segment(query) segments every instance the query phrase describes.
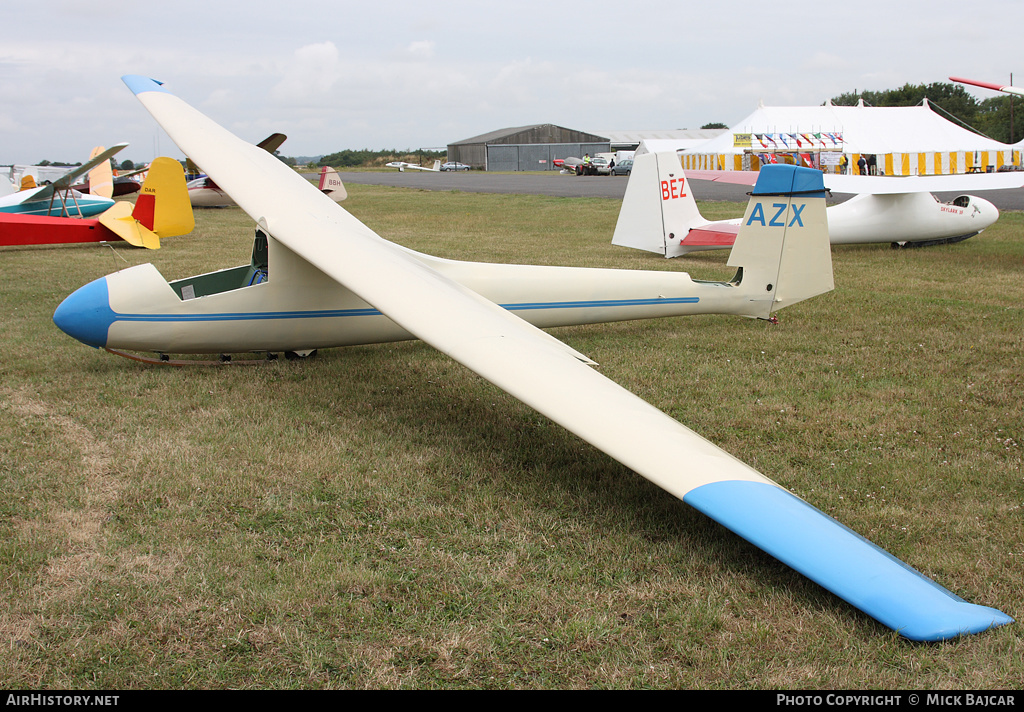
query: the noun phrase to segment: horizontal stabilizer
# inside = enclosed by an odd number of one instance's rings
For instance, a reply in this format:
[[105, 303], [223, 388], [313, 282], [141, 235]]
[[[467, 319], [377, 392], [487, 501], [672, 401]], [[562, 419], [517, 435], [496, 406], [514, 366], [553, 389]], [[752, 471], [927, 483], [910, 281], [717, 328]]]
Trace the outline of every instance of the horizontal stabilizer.
[[128, 201], [116, 201], [112, 207], [99, 216], [99, 222], [105, 227], [126, 242], [136, 247], [142, 247], [150, 249], [160, 249], [159, 236], [138, 222], [132, 215], [133, 206]]

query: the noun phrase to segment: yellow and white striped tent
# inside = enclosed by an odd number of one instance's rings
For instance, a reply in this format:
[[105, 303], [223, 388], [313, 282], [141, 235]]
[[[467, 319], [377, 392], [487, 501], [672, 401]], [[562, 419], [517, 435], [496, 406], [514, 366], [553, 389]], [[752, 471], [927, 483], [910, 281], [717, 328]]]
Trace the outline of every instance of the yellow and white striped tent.
[[934, 112], [926, 102], [914, 107], [821, 106], [807, 107], [758, 107], [756, 111], [721, 135], [681, 154], [684, 170], [758, 170], [763, 161], [782, 161], [813, 165], [829, 172], [840, 172], [844, 156], [851, 172], [856, 172], [859, 157], [875, 155], [878, 175], [926, 175], [997, 171], [1004, 165], [1021, 165], [1021, 147], [991, 140], [957, 125]]

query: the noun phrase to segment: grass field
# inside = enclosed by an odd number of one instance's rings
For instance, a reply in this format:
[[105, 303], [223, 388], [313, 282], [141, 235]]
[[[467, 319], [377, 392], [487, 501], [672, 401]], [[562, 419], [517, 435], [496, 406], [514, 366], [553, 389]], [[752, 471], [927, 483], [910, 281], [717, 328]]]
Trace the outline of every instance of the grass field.
[[[323, 351], [311, 359], [242, 367], [150, 367], [80, 345], [52, 325], [51, 313], [64, 296], [91, 280], [131, 264], [153, 262], [169, 280], [247, 262], [253, 223], [237, 209], [199, 211], [192, 235], [165, 240], [159, 252], [95, 246], [0, 250], [0, 478], [0, 685], [7, 688], [701, 688], [1020, 689], [1024, 683], [1024, 623], [940, 644], [911, 644], [430, 348], [417, 342]], [[833, 248], [836, 291], [779, 312], [780, 324], [712, 316], [558, 329], [554, 334], [601, 364], [602, 372], [962, 597], [1020, 618], [1024, 554], [1021, 388], [1024, 378], [1024, 214], [1007, 213], [985, 234], [956, 245], [903, 251], [883, 245]], [[671, 260], [610, 245], [618, 201], [419, 191], [351, 185], [345, 207], [389, 240], [437, 255], [476, 260], [680, 270], [711, 278], [731, 276], [722, 252]], [[742, 205], [702, 204], [706, 217], [734, 217]]]

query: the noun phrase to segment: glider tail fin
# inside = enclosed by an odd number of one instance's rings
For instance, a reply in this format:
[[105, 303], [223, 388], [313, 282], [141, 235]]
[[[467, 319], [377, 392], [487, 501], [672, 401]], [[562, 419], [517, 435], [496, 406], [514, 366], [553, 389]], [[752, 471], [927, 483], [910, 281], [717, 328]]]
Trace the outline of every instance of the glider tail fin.
[[438, 159], [434, 161], [433, 166], [431, 170], [434, 171], [440, 172], [441, 161]]
[[321, 169], [318, 188], [338, 203], [347, 197], [347, 192], [339, 175], [333, 167], [324, 165]]
[[186, 186], [184, 170], [178, 161], [165, 157], [158, 157], [151, 165], [133, 208], [126, 201], [119, 201], [99, 218], [101, 223], [120, 237], [134, 246], [155, 249], [160, 248], [160, 238], [186, 234], [194, 228], [194, 217]]
[[677, 153], [669, 152], [643, 154], [635, 157], [613, 237], [612, 244], [645, 250], [673, 257], [686, 251], [676, 247], [691, 228], [708, 224], [699, 211], [688, 182], [685, 178]]
[[[89, 193], [98, 196], [106, 198], [112, 198], [113, 194], [113, 171], [109, 159], [99, 163], [88, 172], [88, 179]], [[97, 146], [92, 151], [90, 155], [90, 160], [102, 154], [106, 150], [101, 146]]]
[[738, 285], [750, 294], [750, 316], [768, 319], [773, 311], [832, 290], [834, 285], [822, 173], [814, 169], [779, 164], [765, 166], [761, 170], [727, 264], [738, 269]]

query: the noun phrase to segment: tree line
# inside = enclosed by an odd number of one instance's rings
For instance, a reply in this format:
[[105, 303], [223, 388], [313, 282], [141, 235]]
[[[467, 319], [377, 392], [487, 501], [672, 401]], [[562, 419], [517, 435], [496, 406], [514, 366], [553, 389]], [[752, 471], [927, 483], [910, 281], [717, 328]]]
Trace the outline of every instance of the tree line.
[[347, 149], [321, 157], [318, 165], [339, 168], [347, 167], [380, 166], [393, 161], [401, 161], [416, 163], [421, 161], [432, 162], [437, 159], [446, 160], [447, 150], [415, 150], [409, 149], [402, 151], [396, 149], [373, 151], [368, 149], [356, 150]]

